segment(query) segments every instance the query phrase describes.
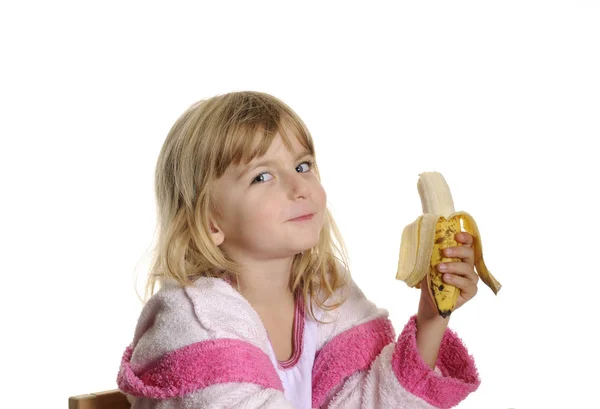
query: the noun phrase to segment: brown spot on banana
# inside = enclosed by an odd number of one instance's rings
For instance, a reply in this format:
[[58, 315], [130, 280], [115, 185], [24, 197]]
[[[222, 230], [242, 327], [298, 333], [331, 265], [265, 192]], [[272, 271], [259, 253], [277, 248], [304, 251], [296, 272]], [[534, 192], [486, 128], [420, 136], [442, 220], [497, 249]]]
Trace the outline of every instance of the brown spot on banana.
[[455, 233], [460, 230], [460, 217], [454, 217], [448, 220], [441, 216], [438, 220], [435, 231], [434, 246], [431, 257], [428, 278], [429, 293], [438, 309], [438, 313], [443, 317], [449, 316], [454, 309], [460, 291], [456, 287], [446, 283], [443, 280], [443, 274], [437, 269], [437, 265], [443, 262], [461, 261], [459, 258], [444, 257], [443, 252], [444, 248], [459, 246], [455, 238]]

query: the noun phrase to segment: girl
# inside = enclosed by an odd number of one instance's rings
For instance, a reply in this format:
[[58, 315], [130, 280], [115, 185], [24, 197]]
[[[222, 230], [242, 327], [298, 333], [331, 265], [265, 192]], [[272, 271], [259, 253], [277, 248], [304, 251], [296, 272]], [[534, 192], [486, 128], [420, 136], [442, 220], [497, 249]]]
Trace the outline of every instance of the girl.
[[[447, 328], [448, 320], [439, 316], [423, 285], [417, 314], [412, 316], [397, 338], [386, 311], [365, 298], [349, 273], [345, 247], [326, 203], [326, 194], [321, 184], [312, 137], [303, 122], [286, 104], [270, 95], [257, 92], [234, 92], [195, 103], [177, 120], [168, 135], [159, 156], [155, 175], [159, 235], [147, 290], [150, 297], [140, 315], [132, 342], [124, 352], [117, 381], [120, 390], [127, 394], [134, 408], [411, 408], [454, 407], [481, 383], [473, 360], [456, 334]], [[461, 289], [458, 308], [477, 293], [477, 279], [473, 266], [472, 236], [461, 232], [455, 238], [464, 245], [453, 248], [453, 255], [463, 261], [447, 264], [449, 282]], [[154, 294], [155, 284], [161, 288]]]

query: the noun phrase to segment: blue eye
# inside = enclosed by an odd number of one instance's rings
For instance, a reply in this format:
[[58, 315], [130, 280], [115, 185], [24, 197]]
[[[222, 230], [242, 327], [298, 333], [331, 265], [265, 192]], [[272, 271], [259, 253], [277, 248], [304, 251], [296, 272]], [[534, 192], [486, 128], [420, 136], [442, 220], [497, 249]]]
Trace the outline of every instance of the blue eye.
[[[295, 168], [297, 169], [302, 167], [302, 165], [307, 164], [307, 170], [303, 172], [298, 172], [300, 173], [304, 173], [309, 172], [312, 168], [315, 162], [311, 161], [305, 161], [301, 163]], [[264, 180], [260, 180], [258, 179], [267, 174], [271, 173], [269, 172], [271, 171], [263, 171], [254, 177], [252, 182], [250, 183], [253, 184], [264, 182]]]
[[296, 169], [297, 169], [302, 166], [300, 165], [306, 164], [308, 165], [308, 169], [306, 171], [301, 173], [305, 173], [311, 170], [313, 166], [314, 162], [312, 161], [304, 161], [306, 162], [302, 162]]

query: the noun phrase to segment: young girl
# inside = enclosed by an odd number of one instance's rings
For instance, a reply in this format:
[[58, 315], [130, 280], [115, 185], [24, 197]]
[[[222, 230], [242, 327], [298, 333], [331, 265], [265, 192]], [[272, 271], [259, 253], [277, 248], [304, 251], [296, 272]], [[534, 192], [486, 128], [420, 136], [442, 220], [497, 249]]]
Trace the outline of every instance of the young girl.
[[[386, 311], [365, 298], [350, 276], [345, 247], [326, 203], [326, 194], [321, 184], [313, 141], [304, 123], [286, 104], [270, 95], [257, 92], [235, 92], [203, 100], [191, 106], [172, 126], [160, 153], [155, 174], [159, 235], [147, 290], [151, 296], [141, 312], [131, 345], [124, 352], [117, 381], [119, 387], [134, 403], [134, 408], [274, 408], [281, 409], [338, 408], [450, 408], [461, 401], [481, 383], [473, 360], [456, 334], [447, 328], [448, 320], [439, 316], [423, 285], [417, 314], [411, 317], [397, 338]], [[478, 289], [473, 264], [472, 235], [459, 232], [453, 255], [463, 261], [447, 264], [448, 282], [462, 290], [457, 308], [473, 297]], [[161, 288], [153, 295], [156, 283]]]

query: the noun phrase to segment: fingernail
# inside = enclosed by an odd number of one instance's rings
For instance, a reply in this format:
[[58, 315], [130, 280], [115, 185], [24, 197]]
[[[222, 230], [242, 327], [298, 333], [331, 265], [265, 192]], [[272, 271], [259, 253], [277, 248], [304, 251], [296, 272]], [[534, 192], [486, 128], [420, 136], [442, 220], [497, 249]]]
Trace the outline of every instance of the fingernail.
[[444, 274], [443, 277], [444, 280], [447, 281], [451, 281], [451, 274]]
[[441, 263], [438, 265], [438, 269], [443, 271], [446, 270], [447, 266], [445, 265], [447, 264]]
[[445, 249], [444, 252], [447, 255], [452, 255], [453, 253], [452, 249], [448, 248], [449, 249]]

